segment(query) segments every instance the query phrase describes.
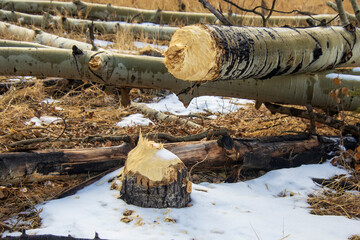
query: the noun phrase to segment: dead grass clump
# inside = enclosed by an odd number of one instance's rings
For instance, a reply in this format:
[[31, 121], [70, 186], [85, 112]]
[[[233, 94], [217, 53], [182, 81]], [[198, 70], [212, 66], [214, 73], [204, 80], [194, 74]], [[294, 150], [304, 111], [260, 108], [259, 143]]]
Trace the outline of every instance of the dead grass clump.
[[309, 196], [308, 201], [310, 205], [311, 209], [311, 213], [317, 215], [328, 215], [345, 216], [350, 219], [355, 217], [356, 219], [360, 218], [360, 193], [358, 192], [333, 191], [330, 190], [324, 190]]
[[360, 240], [360, 235], [354, 235], [350, 237], [349, 240]]
[[107, 107], [112, 106], [117, 103], [113, 96], [107, 94], [102, 90], [100, 85], [93, 84], [89, 87], [85, 88], [84, 85], [70, 91], [60, 99], [62, 106], [89, 108], [102, 107]]
[[22, 103], [33, 104], [34, 102], [38, 102], [44, 99], [44, 88], [43, 84], [39, 81], [36, 81], [34, 85], [20, 89], [19, 90], [13, 87], [7, 92], [0, 97], [0, 112], [2, 112], [10, 107], [10, 105], [18, 105]]

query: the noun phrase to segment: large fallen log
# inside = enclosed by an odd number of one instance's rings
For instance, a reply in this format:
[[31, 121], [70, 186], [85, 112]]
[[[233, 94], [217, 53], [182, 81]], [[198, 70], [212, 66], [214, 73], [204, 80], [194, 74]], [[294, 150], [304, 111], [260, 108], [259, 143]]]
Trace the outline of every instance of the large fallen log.
[[[73, 50], [59, 49], [48, 49], [0, 48], [0, 75], [7, 76], [59, 77], [80, 80], [87, 80], [121, 88], [139, 88], [166, 89], [176, 93], [185, 104], [189, 104], [193, 97], [205, 95], [235, 97], [258, 100], [262, 102], [271, 102], [298, 105], [310, 104], [314, 107], [325, 108], [336, 108], [338, 103], [331, 98], [330, 91], [339, 88], [328, 74], [336, 72], [346, 73], [355, 75], [360, 73], [350, 70], [328, 71], [312, 74], [301, 74], [275, 77], [265, 80], [248, 79], [243, 80], [216, 81], [190, 86], [188, 82], [177, 79], [169, 74], [164, 64], [164, 58], [119, 54], [103, 51], [98, 52], [84, 51], [77, 48]], [[360, 104], [360, 96], [342, 96], [341, 105], [344, 110], [355, 110]], [[341, 87], [346, 87], [350, 92], [360, 88], [360, 81], [346, 79], [342, 81]]]
[[[175, 22], [185, 24], [208, 23], [212, 24], [216, 23], [217, 19], [213, 14], [207, 13], [177, 12], [173, 11], [151, 10], [139, 9], [128, 7], [123, 7], [101, 4], [95, 4], [78, 1], [68, 2], [46, 1], [31, 1], [9, 0], [0, 0], [0, 8], [11, 11], [23, 12], [33, 14], [42, 14], [45, 12], [53, 14], [60, 13], [67, 16], [77, 16], [81, 18], [86, 17], [93, 20], [120, 21], [150, 22], [167, 24]], [[307, 21], [310, 18], [316, 19], [320, 22], [324, 19], [327, 23], [337, 15], [323, 14], [322, 15], [306, 16], [271, 16], [267, 21], [267, 26], [281, 26], [288, 25], [300, 27], [303, 26], [308, 26]], [[262, 26], [262, 17], [255, 15], [233, 14], [229, 17], [228, 14], [223, 14], [229, 18], [234, 25]]]
[[[241, 166], [245, 169], [256, 169], [271, 170], [275, 169], [299, 166], [303, 164], [309, 164], [318, 163], [330, 158], [329, 153], [336, 151], [339, 147], [340, 139], [336, 138], [312, 137], [310, 138], [305, 135], [295, 136], [271, 137], [259, 139], [235, 139], [232, 145], [226, 144], [221, 140], [202, 141], [192, 142], [168, 143], [164, 144], [164, 148], [172, 152], [180, 158], [185, 164], [189, 168], [196, 165], [196, 169], [224, 170], [233, 168], [234, 165]], [[46, 175], [51, 174], [68, 174], [93, 173], [102, 172], [115, 167], [123, 166], [128, 153], [131, 149], [130, 144], [126, 143], [119, 146], [106, 148], [86, 149], [41, 150], [32, 152], [8, 153], [0, 154], [0, 180], [20, 179], [25, 178], [31, 179], [38, 174]], [[352, 138], [344, 138], [346, 147], [355, 147], [356, 141]]]
[[7, 23], [1, 22], [0, 20], [0, 33], [10, 33], [12, 36], [21, 38], [28, 41], [32, 41], [39, 44], [60, 48], [71, 49], [74, 44], [79, 48], [86, 50], [93, 50], [93, 45], [82, 42], [66, 38], [60, 37], [56, 35], [47, 33], [40, 30], [34, 30]]
[[45, 28], [57, 26], [61, 26], [64, 30], [70, 31], [77, 30], [82, 31], [86, 30], [89, 26], [93, 26], [95, 31], [97, 32], [109, 34], [114, 34], [118, 32], [125, 31], [131, 32], [135, 36], [139, 38], [143, 36], [152, 39], [154, 39], [170, 41], [172, 34], [178, 29], [175, 27], [162, 26], [158, 25], [152, 26], [140, 24], [133, 24], [121, 22], [112, 22], [94, 21], [81, 19], [77, 19], [69, 18], [61, 16], [52, 16], [48, 14], [40, 15], [34, 15], [16, 12], [12, 11], [0, 10], [0, 21], [8, 21], [22, 24], [31, 25], [38, 27]]
[[203, 81], [224, 80], [253, 78], [260, 79], [267, 79], [274, 76], [313, 72], [340, 67], [360, 66], [360, 44], [358, 40], [360, 36], [360, 30], [356, 28], [352, 30], [342, 27], [287, 28], [265, 28], [206, 25], [195, 25], [181, 28], [176, 31], [165, 54], [165, 64], [171, 74], [180, 79], [188, 81]]

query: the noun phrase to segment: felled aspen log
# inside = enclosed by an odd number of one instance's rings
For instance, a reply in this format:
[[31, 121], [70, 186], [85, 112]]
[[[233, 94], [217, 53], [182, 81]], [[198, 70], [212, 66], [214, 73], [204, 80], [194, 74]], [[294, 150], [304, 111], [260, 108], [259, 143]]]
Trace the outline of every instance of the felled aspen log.
[[289, 28], [270, 28], [236, 27], [209, 25], [195, 25], [181, 28], [176, 31], [165, 54], [165, 64], [171, 74], [180, 79], [188, 81], [207, 81], [254, 78], [259, 79], [267, 79], [274, 76], [313, 72], [339, 67], [360, 66], [360, 44], [358, 40], [360, 36], [360, 30], [357, 28], [352, 32], [342, 27], [319, 27], [299, 29]]
[[[355, 75], [360, 74], [349, 69], [326, 71], [313, 74], [300, 74], [274, 77], [265, 81], [255, 79], [220, 81], [209, 82], [192, 86], [187, 82], [174, 78], [166, 69], [163, 58], [118, 54], [107, 51], [96, 52], [86, 51], [79, 52], [63, 49], [32, 48], [28, 49], [20, 48], [0, 48], [0, 76], [14, 76], [61, 77], [70, 79], [94, 81], [106, 85], [118, 87], [164, 89], [170, 90], [177, 94], [185, 104], [189, 104], [193, 97], [206, 95], [217, 96], [235, 97], [258, 100], [262, 102], [272, 102], [285, 104], [302, 105], [310, 104], [314, 107], [326, 109], [336, 107], [338, 103], [329, 95], [331, 91], [340, 87], [332, 79], [332, 75], [342, 80], [341, 87], [346, 87], [350, 92], [360, 88], [360, 82], [342, 74], [329, 74], [334, 72]], [[344, 96], [341, 100], [342, 110], [356, 110], [360, 105], [360, 96]]]
[[[78, 0], [70, 2], [48, 1], [43, 1], [35, 0], [30, 1], [14, 0], [0, 0], [0, 8], [12, 11], [24, 12], [34, 14], [43, 14], [44, 12], [53, 13], [59, 13], [69, 16], [76, 16], [82, 18], [86, 17], [93, 20], [118, 21], [135, 20], [138, 22], [151, 22], [167, 24], [175, 22], [176, 23], [188, 24], [205, 23], [215, 24], [217, 19], [212, 13], [184, 12], [140, 9], [127, 7], [114, 6], [110, 4], [96, 4], [84, 2]], [[282, 26], [286, 25], [297, 26], [308, 26], [307, 21], [310, 17], [308, 16], [271, 16], [267, 21], [267, 26]], [[234, 25], [261, 26], [262, 24], [262, 17], [257, 15], [232, 14], [230, 17], [226, 12], [224, 15], [229, 18]], [[319, 15], [314, 15], [310, 18], [316, 19], [320, 21], [324, 20], [327, 22], [333, 19], [337, 15], [327, 14], [323, 14]], [[337, 19], [331, 23], [337, 24]]]
[[176, 31], [177, 27], [170, 27], [157, 25], [151, 26], [140, 24], [134, 24], [122, 22], [114, 22], [94, 21], [82, 19], [77, 19], [69, 18], [61, 16], [53, 16], [48, 14], [38, 15], [34, 15], [16, 12], [12, 11], [0, 10], [0, 20], [14, 22], [22, 24], [33, 25], [37, 27], [46, 28], [53, 26], [61, 26], [67, 30], [77, 30], [82, 31], [90, 26], [94, 25], [94, 30], [102, 33], [113, 34], [122, 31], [129, 31], [137, 37], [140, 38], [143, 36], [152, 39], [154, 39], [170, 41], [172, 34]]
[[138, 144], [129, 154], [124, 167], [122, 184], [120, 192], [120, 196], [126, 203], [144, 207], [165, 208], [170, 207], [174, 207], [178, 208], [187, 206], [190, 201], [191, 185], [188, 175], [188, 170], [182, 161], [174, 154], [163, 148], [162, 144], [156, 143], [145, 139], [140, 135]]

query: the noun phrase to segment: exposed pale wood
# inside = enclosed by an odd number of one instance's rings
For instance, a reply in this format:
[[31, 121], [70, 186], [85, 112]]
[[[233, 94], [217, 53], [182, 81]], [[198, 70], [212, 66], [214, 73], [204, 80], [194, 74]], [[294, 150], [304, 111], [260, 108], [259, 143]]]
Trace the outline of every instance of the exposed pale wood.
[[157, 143], [145, 139], [140, 135], [137, 146], [129, 152], [125, 165], [122, 172], [122, 183], [120, 192], [120, 196], [126, 203], [144, 207], [162, 208], [173, 207], [179, 208], [186, 207], [190, 201], [191, 185], [187, 168], [181, 160], [176, 155], [164, 148], [162, 144]]
[[209, 25], [193, 25], [181, 28], [176, 31], [165, 54], [165, 64], [171, 74], [180, 79], [188, 81], [203, 81], [224, 80], [253, 78], [260, 79], [268, 79], [274, 76], [314, 72], [339, 67], [360, 66], [360, 42], [356, 40], [360, 38], [360, 30], [356, 27], [353, 32], [341, 27], [287, 28], [270, 28], [236, 27]]
[[[258, 100], [262, 102], [271, 102], [298, 105], [310, 104], [314, 107], [325, 108], [336, 108], [337, 104], [329, 95], [330, 91], [339, 87], [326, 75], [335, 72], [356, 75], [360, 73], [349, 70], [336, 70], [321, 72], [313, 74], [295, 74], [287, 76], [279, 76], [264, 80], [258, 80], [254, 79], [219, 81], [191, 85], [187, 82], [175, 78], [169, 74], [164, 64], [164, 58], [118, 54], [110, 52], [101, 52], [82, 51], [83, 54], [73, 54], [73, 50], [59, 49], [46, 49], [0, 48], [0, 75], [7, 76], [14, 76], [61, 77], [70, 79], [87, 80], [96, 82], [111, 86], [123, 88], [141, 88], [164, 89], [170, 90], [177, 94], [185, 104], [189, 104], [193, 97], [205, 95], [235, 97]], [[360, 96], [351, 97], [345, 96], [341, 102], [343, 110], [355, 110], [360, 104]], [[344, 79], [341, 86], [353, 91], [360, 88], [360, 82], [355, 80], [348, 80]]]

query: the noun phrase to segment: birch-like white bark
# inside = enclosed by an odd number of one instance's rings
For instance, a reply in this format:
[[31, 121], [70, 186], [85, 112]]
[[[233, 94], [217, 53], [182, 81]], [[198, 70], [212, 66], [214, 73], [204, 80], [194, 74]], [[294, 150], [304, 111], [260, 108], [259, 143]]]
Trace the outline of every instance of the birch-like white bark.
[[[337, 102], [333, 100], [329, 94], [333, 90], [344, 87], [350, 91], [360, 88], [360, 80], [342, 80], [341, 85], [336, 85], [329, 74], [335, 72], [335, 70], [309, 74], [300, 74], [274, 77], [266, 80], [247, 79], [241, 80], [218, 81], [192, 85], [187, 82], [174, 78], [166, 69], [163, 58], [117, 54], [103, 51], [97, 52], [85, 51], [81, 54], [77, 54], [70, 50], [65, 49], [15, 48], [0, 48], [0, 75], [15, 76], [60, 77], [72, 79], [87, 80], [117, 87], [164, 89], [170, 90], [177, 94], [181, 100], [188, 104], [193, 97], [206, 95], [234, 97], [258, 100], [262, 102], [273, 102], [286, 104], [301, 105], [310, 104], [314, 107], [325, 108], [333, 108], [337, 106]], [[356, 110], [360, 105], [360, 96], [343, 96], [341, 100], [341, 107], [345, 110]], [[360, 74], [347, 69], [344, 73]]]

